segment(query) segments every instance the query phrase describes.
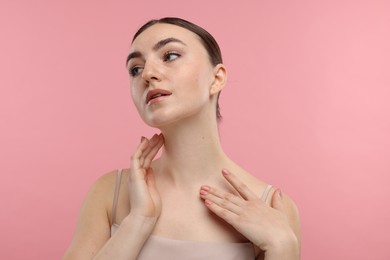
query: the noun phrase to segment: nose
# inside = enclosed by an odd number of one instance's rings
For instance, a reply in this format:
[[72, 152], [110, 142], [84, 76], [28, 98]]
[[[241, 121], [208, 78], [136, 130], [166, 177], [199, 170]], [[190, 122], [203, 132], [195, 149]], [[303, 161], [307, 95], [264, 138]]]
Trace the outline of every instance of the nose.
[[146, 83], [148, 85], [153, 81], [160, 81], [161, 77], [161, 74], [159, 70], [157, 65], [152, 62], [154, 61], [148, 61], [146, 62], [145, 62], [143, 70], [141, 75], [143, 79]]

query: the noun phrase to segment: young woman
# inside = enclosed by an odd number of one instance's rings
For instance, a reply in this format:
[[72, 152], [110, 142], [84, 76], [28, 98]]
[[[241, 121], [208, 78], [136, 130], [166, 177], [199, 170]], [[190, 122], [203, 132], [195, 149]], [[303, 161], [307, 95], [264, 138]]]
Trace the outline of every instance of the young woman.
[[[224, 152], [221, 146], [218, 131], [219, 108], [218, 103], [219, 94], [226, 83], [227, 75], [218, 45], [212, 36], [199, 26], [178, 18], [165, 18], [148, 22], [135, 34], [126, 64], [131, 77], [131, 93], [134, 104], [145, 123], [162, 131], [149, 139], [143, 137], [132, 155], [130, 168], [111, 172], [98, 179], [89, 192], [82, 207], [75, 235], [71, 245], [63, 259], [219, 259], [268, 259], [299, 260], [300, 250], [300, 239], [298, 213], [294, 202], [285, 194], [251, 175], [231, 160]], [[161, 156], [155, 160], [156, 155], [161, 148]]]

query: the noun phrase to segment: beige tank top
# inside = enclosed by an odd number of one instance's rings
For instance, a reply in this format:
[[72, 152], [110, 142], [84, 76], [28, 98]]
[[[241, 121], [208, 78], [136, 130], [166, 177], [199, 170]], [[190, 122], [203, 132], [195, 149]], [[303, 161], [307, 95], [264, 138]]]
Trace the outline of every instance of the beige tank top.
[[[140, 260], [154, 260], [158, 259], [165, 260], [181, 260], [185, 259], [188, 260], [222, 260], [255, 260], [255, 250], [253, 244], [249, 242], [244, 243], [213, 242], [181, 240], [172, 239], [154, 235], [150, 235], [148, 239], [141, 250], [137, 259]], [[121, 179], [122, 169], [119, 169], [117, 174], [112, 213], [112, 219], [115, 223], [116, 210], [118, 199]], [[263, 194], [261, 199], [265, 202], [272, 188], [272, 185], [268, 185]], [[111, 236], [115, 233], [119, 226], [118, 224], [113, 223], [111, 227]]]

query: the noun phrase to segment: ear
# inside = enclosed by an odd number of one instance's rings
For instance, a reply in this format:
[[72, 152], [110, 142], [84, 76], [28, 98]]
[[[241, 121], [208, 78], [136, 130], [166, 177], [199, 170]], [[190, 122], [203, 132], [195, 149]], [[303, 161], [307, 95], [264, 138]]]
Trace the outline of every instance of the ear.
[[227, 79], [227, 73], [226, 68], [223, 64], [219, 64], [214, 67], [214, 80], [211, 85], [210, 88], [210, 95], [212, 96], [219, 93], [224, 87], [226, 83]]

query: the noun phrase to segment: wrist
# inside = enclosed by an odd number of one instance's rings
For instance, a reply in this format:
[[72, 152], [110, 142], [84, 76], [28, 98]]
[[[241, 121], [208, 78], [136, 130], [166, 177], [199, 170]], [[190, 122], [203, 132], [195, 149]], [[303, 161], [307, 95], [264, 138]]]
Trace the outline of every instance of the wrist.
[[264, 247], [265, 255], [267, 260], [276, 259], [295, 260], [299, 260], [300, 258], [300, 252], [299, 243], [297, 238], [294, 233], [290, 233], [292, 234], [287, 234], [276, 237], [270, 240], [268, 244]]
[[157, 221], [157, 218], [146, 217], [142, 216], [135, 215], [130, 213], [128, 216], [126, 216], [121, 225], [125, 225], [128, 229], [130, 229], [132, 233], [138, 234], [142, 236], [148, 237], [153, 230], [155, 225]]
[[145, 242], [149, 237], [154, 228], [157, 219], [144, 217], [138, 215], [130, 214], [124, 218], [120, 224], [119, 228], [98, 254], [96, 259], [101, 259], [98, 257], [102, 257], [104, 259], [118, 259], [119, 254], [126, 259], [137, 259], [139, 253], [143, 246]]

